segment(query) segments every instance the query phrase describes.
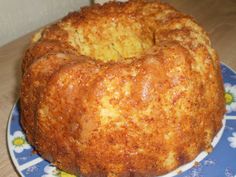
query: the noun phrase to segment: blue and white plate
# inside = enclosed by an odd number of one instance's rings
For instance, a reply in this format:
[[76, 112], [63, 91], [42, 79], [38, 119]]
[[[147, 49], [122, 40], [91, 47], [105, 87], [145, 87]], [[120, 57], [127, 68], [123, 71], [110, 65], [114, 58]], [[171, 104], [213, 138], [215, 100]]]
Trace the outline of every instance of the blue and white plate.
[[[234, 71], [224, 64], [221, 64], [224, 82], [225, 90], [226, 107], [227, 111], [225, 115], [223, 122], [223, 127], [213, 141], [212, 144], [214, 148], [212, 153], [203, 152], [193, 161], [164, 176], [167, 177], [167, 176], [188, 177], [236, 177], [236, 74]], [[59, 170], [48, 162], [46, 161], [33, 151], [33, 149], [26, 141], [24, 132], [23, 132], [20, 124], [19, 103], [18, 101], [14, 106], [11, 113], [8, 124], [7, 135], [8, 146], [11, 158], [16, 168], [21, 176], [30, 177], [40, 176], [45, 177], [73, 177], [71, 175]]]

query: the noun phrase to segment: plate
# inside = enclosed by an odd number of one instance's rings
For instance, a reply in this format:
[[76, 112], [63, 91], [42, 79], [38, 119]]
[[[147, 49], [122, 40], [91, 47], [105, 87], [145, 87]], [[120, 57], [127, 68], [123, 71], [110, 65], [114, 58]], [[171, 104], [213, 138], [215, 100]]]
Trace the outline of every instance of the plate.
[[[227, 112], [224, 117], [223, 126], [221, 130], [217, 135], [213, 141], [213, 150], [209, 155], [207, 152], [203, 152], [193, 161], [186, 165], [182, 166], [176, 170], [168, 174], [163, 176], [168, 177], [172, 176], [181, 177], [227, 177], [236, 177], [236, 108], [236, 74], [231, 68], [224, 64], [221, 64], [221, 67], [224, 81], [225, 91], [226, 106]], [[20, 119], [19, 100], [14, 106], [11, 113], [8, 124], [7, 133], [7, 140], [9, 152], [13, 163], [21, 176], [28, 177], [33, 177], [37, 176], [44, 177], [71, 177], [73, 176], [58, 169], [51, 164], [47, 161], [40, 157], [27, 142], [23, 131], [20, 124]]]

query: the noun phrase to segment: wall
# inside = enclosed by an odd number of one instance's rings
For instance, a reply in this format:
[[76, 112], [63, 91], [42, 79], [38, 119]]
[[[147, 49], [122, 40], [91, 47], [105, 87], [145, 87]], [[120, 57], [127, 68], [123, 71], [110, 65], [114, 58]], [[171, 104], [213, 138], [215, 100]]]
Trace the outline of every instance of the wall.
[[88, 5], [90, 2], [90, 0], [0, 0], [0, 46], [1, 46], [25, 34], [37, 29], [66, 15], [68, 12], [76, 10], [80, 8], [80, 6]]

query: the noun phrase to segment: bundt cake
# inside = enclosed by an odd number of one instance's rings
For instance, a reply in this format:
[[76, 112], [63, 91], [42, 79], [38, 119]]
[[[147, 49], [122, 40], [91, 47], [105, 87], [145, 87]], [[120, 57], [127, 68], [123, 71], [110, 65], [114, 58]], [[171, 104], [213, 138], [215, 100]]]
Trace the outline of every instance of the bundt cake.
[[147, 177], [164, 174], [194, 159], [200, 152], [211, 148], [211, 141], [222, 126], [222, 120], [225, 109], [224, 93], [219, 59], [211, 45], [208, 35], [192, 18], [176, 10], [167, 4], [156, 1], [135, 0], [127, 2], [109, 2], [102, 5], [96, 4], [71, 13], [58, 22], [43, 29], [34, 35], [31, 45], [26, 52], [22, 66], [23, 76], [21, 86], [20, 104], [21, 108], [21, 122], [29, 142], [33, 145], [39, 154], [59, 168], [72, 174], [80, 174], [84, 176], [97, 177], [107, 176], [112, 177], [146, 176]]

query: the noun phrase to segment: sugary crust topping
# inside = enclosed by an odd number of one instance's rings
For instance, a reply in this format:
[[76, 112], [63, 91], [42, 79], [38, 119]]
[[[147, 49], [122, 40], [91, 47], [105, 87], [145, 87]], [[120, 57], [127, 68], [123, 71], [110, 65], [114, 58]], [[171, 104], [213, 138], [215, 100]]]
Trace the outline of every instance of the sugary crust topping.
[[211, 141], [221, 127], [221, 121], [225, 110], [222, 79], [218, 58], [205, 31], [190, 17], [177, 11], [169, 5], [155, 1], [144, 1], [140, 0], [124, 3], [114, 2], [82, 8], [80, 12], [73, 12], [55, 24], [44, 29], [34, 37], [32, 45], [27, 51], [23, 63], [23, 77], [21, 89], [21, 121], [29, 140], [40, 154], [60, 168], [74, 174], [81, 173], [86, 176], [124, 176], [154, 176], [166, 173], [185, 163], [191, 161], [203, 150], [209, 149]]

